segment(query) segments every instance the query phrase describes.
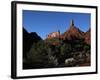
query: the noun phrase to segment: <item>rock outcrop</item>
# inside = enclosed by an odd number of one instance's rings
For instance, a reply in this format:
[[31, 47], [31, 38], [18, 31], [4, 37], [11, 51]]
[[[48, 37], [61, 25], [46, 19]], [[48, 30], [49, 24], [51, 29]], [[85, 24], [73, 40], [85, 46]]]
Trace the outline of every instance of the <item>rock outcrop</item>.
[[46, 39], [58, 38], [64, 40], [70, 40], [68, 41], [73, 40], [80, 39], [84, 39], [84, 42], [88, 44], [92, 43], [91, 42], [90, 37], [91, 39], [90, 29], [86, 32], [81, 31], [81, 30], [74, 25], [74, 21], [72, 20], [71, 20], [69, 29], [67, 30], [62, 34], [60, 34], [60, 30], [57, 31], [59, 32], [53, 32], [48, 35]]
[[85, 42], [88, 44], [91, 44], [91, 29], [89, 27], [89, 30], [85, 33], [84, 38], [85, 38]]
[[60, 36], [60, 31], [58, 30], [57, 32], [53, 32], [48, 35], [47, 34], [47, 39], [55, 38], [59, 38]]

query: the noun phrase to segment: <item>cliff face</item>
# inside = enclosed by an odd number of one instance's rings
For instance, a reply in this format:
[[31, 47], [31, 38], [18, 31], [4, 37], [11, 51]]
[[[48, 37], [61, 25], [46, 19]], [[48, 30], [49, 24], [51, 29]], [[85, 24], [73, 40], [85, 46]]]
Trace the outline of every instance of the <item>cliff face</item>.
[[50, 33], [47, 37], [47, 39], [58, 38], [60, 37], [60, 32], [58, 31], [59, 32], [54, 32]]
[[85, 41], [87, 44], [91, 44], [91, 29], [89, 29], [85, 34], [84, 36], [85, 40]]
[[33, 44], [34, 43], [40, 40], [43, 40], [39, 37], [41, 36], [38, 36], [36, 32], [28, 33], [23, 27], [23, 54], [24, 52], [23, 57], [26, 57], [27, 53], [30, 49]]

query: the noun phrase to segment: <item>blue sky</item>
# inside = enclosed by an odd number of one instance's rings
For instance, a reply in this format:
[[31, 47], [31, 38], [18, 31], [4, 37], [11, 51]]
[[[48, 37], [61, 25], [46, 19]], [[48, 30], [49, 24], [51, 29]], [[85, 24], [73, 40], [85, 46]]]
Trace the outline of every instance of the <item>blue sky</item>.
[[47, 37], [45, 36], [52, 32], [54, 32], [60, 30], [61, 33], [64, 33], [67, 29], [68, 31], [68, 29], [70, 25], [70, 22], [73, 18], [75, 26], [79, 28], [81, 30], [85, 32], [89, 29], [90, 25], [91, 15], [88, 13], [75, 13], [63, 12], [59, 12], [39, 11], [23, 10], [23, 27], [29, 32], [36, 32], [41, 38], [45, 39]]

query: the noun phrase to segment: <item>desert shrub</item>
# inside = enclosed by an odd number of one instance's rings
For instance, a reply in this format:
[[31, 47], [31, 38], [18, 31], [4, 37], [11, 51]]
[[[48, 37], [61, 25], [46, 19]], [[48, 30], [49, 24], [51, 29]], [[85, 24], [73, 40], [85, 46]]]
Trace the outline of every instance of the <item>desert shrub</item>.
[[90, 45], [84, 45], [84, 50], [86, 51], [90, 50]]
[[71, 45], [69, 44], [63, 44], [60, 49], [61, 56], [62, 55], [68, 57], [72, 56], [71, 55]]
[[52, 47], [44, 42], [45, 41], [41, 41], [33, 45], [28, 54], [28, 59], [32, 66], [33, 64], [35, 68], [36, 67], [51, 67], [52, 65], [52, 67], [56, 65], [57, 65], [57, 60], [55, 56], [52, 56]]

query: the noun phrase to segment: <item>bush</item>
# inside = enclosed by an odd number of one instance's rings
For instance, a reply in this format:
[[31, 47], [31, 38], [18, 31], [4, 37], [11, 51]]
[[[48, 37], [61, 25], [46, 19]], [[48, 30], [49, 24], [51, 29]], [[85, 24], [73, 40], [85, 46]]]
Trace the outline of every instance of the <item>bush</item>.
[[57, 59], [53, 56], [52, 55], [52, 50], [51, 46], [47, 44], [43, 41], [41, 41], [37, 43], [33, 45], [33, 46], [30, 50], [28, 54], [28, 58], [29, 62], [32, 62], [30, 63], [34, 65], [34, 67], [51, 67], [52, 65], [52, 67], [56, 65], [57, 65]]
[[63, 44], [60, 49], [60, 52], [62, 56], [69, 57], [71, 54], [71, 49], [72, 51], [71, 46], [70, 44]]

